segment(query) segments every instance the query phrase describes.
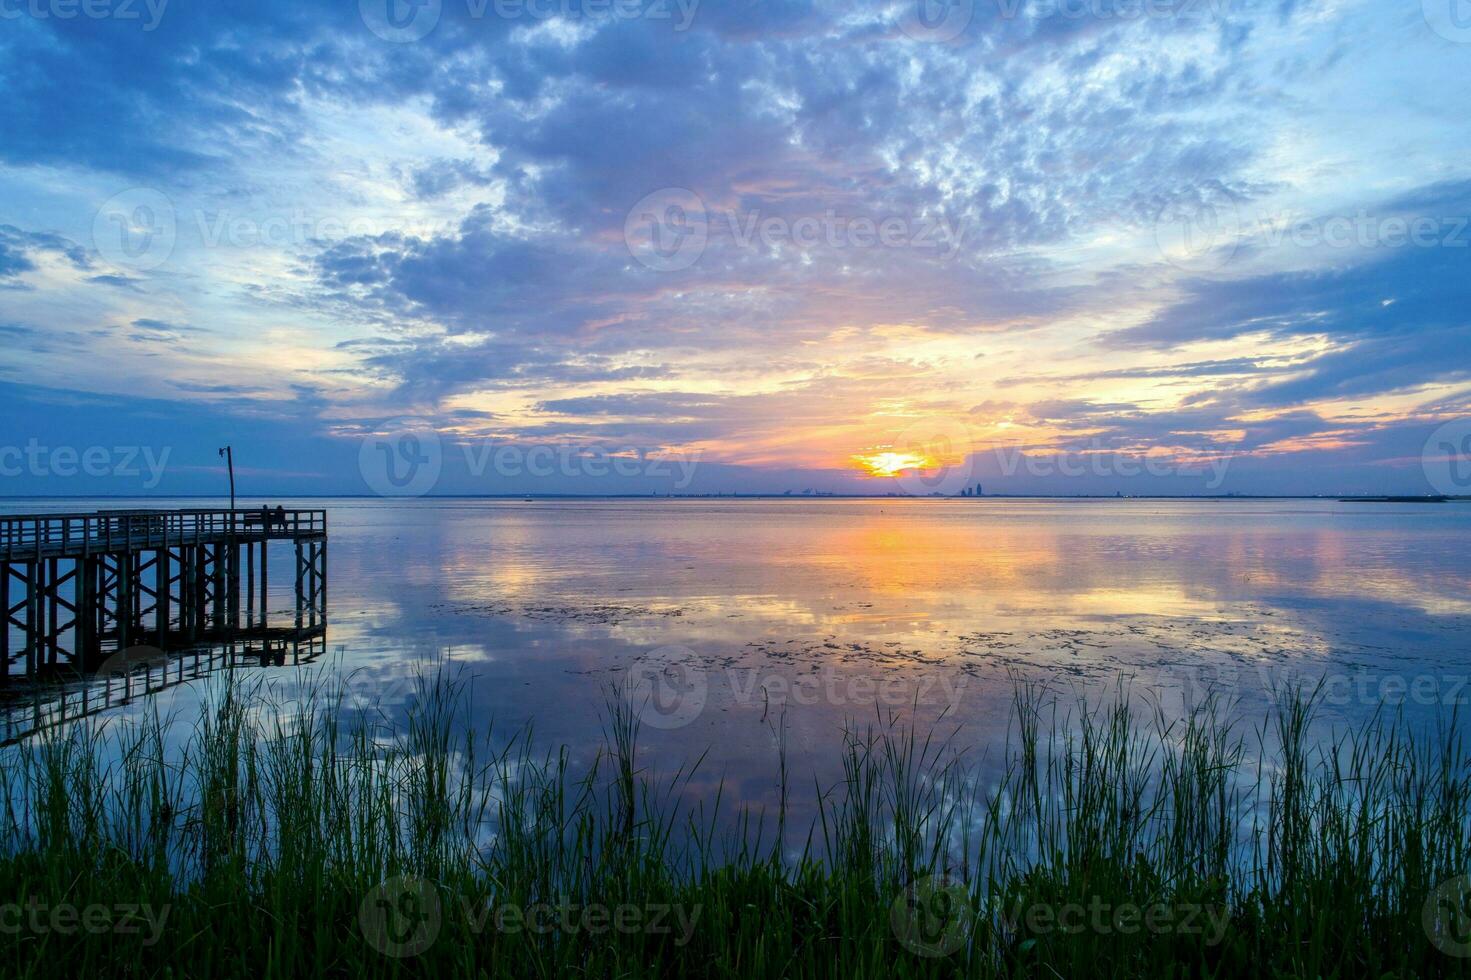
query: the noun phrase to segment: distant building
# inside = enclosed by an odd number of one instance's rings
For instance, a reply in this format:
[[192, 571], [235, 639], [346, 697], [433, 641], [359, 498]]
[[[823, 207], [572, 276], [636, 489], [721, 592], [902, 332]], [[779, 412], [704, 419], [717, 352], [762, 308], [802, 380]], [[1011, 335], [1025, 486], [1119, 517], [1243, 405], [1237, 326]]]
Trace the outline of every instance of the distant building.
[[978, 497], [984, 495], [983, 491], [983, 487], [981, 483], [978, 483], [975, 488], [974, 495]]

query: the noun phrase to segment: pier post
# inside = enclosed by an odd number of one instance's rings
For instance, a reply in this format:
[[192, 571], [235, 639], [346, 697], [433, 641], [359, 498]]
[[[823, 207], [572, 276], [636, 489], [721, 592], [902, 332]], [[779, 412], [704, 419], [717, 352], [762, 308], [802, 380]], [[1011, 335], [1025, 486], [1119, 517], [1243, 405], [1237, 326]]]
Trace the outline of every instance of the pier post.
[[37, 672], [40, 637], [41, 598], [38, 588], [41, 562], [26, 562], [27, 615], [26, 620], [26, 651], [27, 673], [32, 676]]
[[41, 661], [44, 666], [54, 668], [59, 661], [59, 646], [57, 640], [57, 626], [58, 618], [56, 598], [57, 560], [49, 559], [39, 563], [40, 578], [38, 589], [41, 606], [39, 625], [41, 640]]
[[228, 625], [230, 629], [238, 629], [240, 624], [240, 547], [233, 534], [226, 546], [226, 552], [228, 557], [227, 582]]
[[268, 628], [268, 605], [269, 601], [268, 594], [269, 588], [268, 565], [269, 542], [263, 540], [261, 544], [261, 584], [260, 607], [260, 622], [263, 629]]
[[58, 629], [59, 611], [58, 560], [53, 558], [46, 563], [46, 590], [42, 597], [46, 607], [46, 612], [44, 617], [47, 655], [46, 660], [49, 666], [55, 667], [59, 661], [59, 642]]
[[184, 560], [187, 576], [181, 587], [188, 616], [186, 635], [190, 643], [198, 639], [202, 586], [200, 576], [198, 546], [183, 548], [181, 554]]
[[142, 554], [133, 550], [126, 557], [131, 596], [129, 631], [129, 636], [133, 643], [141, 641], [143, 634], [143, 603], [145, 591], [142, 574], [143, 570]]
[[[130, 511], [6, 518], [6, 533], [0, 541], [0, 687], [9, 684], [21, 672], [31, 677], [65, 667], [89, 673], [109, 654], [146, 642], [167, 650], [202, 642], [243, 642], [251, 652], [257, 642], [268, 642], [270, 542], [290, 542], [296, 554], [295, 594], [297, 643], [305, 636], [318, 637], [326, 621], [326, 521], [321, 511], [294, 511], [284, 517], [197, 510], [137, 512]], [[242, 641], [236, 634], [245, 626], [252, 633]], [[288, 637], [291, 625], [278, 631]]]
[[327, 547], [325, 539], [318, 542], [318, 553], [319, 563], [317, 601], [314, 607], [320, 625], [325, 626], [326, 620], [327, 557]]
[[320, 541], [321, 559], [321, 578], [320, 591], [321, 625], [325, 628], [327, 620], [327, 542], [325, 537]]
[[11, 610], [10, 597], [10, 568], [7, 564], [0, 567], [0, 610], [3, 610], [3, 622], [0, 622], [0, 685], [7, 683], [9, 679]]
[[74, 592], [75, 604], [73, 641], [74, 655], [79, 664], [89, 668], [94, 662], [92, 613], [94, 608], [92, 596], [91, 561], [87, 556], [75, 558], [74, 574], [75, 578]]
[[155, 579], [156, 599], [155, 620], [157, 643], [158, 648], [162, 649], [166, 646], [171, 614], [170, 609], [170, 554], [167, 546], [157, 549], [155, 560]]
[[210, 563], [210, 578], [212, 594], [210, 598], [210, 627], [216, 629], [222, 629], [226, 624], [226, 612], [224, 599], [225, 571], [224, 567], [227, 551], [226, 545], [217, 543], [211, 547], [206, 546], [211, 556]]
[[302, 542], [298, 541], [295, 543], [296, 569], [296, 578], [295, 585], [296, 607], [295, 626], [298, 632], [302, 629], [303, 623], [302, 609], [304, 598], [304, 567]]
[[253, 626], [255, 617], [255, 543], [247, 540], [245, 544], [246, 558], [246, 627]]
[[118, 555], [116, 562], [117, 592], [116, 619], [118, 631], [118, 648], [123, 651], [132, 645], [133, 577], [131, 573], [131, 556], [127, 554]]

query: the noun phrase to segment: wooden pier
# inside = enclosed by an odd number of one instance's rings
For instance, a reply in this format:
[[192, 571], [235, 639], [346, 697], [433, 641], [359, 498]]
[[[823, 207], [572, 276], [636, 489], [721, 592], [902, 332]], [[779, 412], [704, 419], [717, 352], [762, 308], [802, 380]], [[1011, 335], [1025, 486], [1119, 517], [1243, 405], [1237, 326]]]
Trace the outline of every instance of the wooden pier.
[[[300, 639], [326, 631], [327, 518], [324, 510], [191, 510], [116, 511], [0, 517], [0, 606], [5, 620], [0, 633], [0, 687], [18, 678], [93, 673], [113, 655], [141, 645], [164, 651], [251, 640]], [[269, 605], [271, 551], [294, 550], [295, 611], [293, 621], [272, 626]]]

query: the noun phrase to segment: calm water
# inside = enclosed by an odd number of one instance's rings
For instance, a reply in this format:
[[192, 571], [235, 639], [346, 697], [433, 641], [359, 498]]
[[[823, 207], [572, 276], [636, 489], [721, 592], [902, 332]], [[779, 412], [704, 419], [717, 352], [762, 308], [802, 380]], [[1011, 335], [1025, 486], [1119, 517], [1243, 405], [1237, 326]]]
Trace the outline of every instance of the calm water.
[[[1107, 693], [1122, 677], [1173, 712], [1211, 685], [1235, 695], [1246, 720], [1260, 717], [1275, 686], [1329, 676], [1325, 718], [1347, 724], [1363, 719], [1383, 702], [1429, 717], [1470, 699], [1468, 655], [1471, 626], [1471, 505], [1351, 504], [1323, 501], [1230, 501], [844, 500], [398, 501], [345, 499], [294, 503], [329, 509], [330, 625], [325, 669], [351, 672], [355, 692], [401, 706], [414, 664], [443, 655], [463, 666], [478, 717], [508, 731], [532, 723], [538, 740], [589, 752], [601, 728], [600, 710], [634, 675], [652, 764], [668, 770], [710, 748], [707, 770], [745, 800], [770, 800], [777, 731], [784, 728], [793, 771], [831, 772], [843, 725], [889, 715], [927, 727], [943, 716], [972, 745], [994, 745], [1016, 680], [1044, 680], [1063, 693]], [[95, 509], [100, 501], [6, 501], [6, 512]], [[289, 563], [273, 579], [272, 608], [289, 611]], [[198, 692], [188, 685], [162, 696], [183, 709]], [[156, 501], [148, 506], [202, 506], [202, 501]]]

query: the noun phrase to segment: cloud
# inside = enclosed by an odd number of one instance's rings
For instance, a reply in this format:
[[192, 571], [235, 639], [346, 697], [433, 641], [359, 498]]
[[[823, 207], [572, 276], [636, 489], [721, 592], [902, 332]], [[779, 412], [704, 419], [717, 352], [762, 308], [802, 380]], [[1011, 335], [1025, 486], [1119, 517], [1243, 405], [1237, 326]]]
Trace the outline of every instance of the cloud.
[[[1202, 342], [1260, 336], [1272, 341], [1287, 338], [1323, 338], [1325, 350], [1251, 390], [1251, 400], [1258, 404], [1287, 406], [1324, 398], [1361, 397], [1471, 378], [1471, 361], [1464, 353], [1471, 348], [1471, 182], [1424, 187], [1353, 219], [1371, 244], [1365, 248], [1341, 249], [1327, 268], [1186, 283], [1185, 296], [1140, 325], [1108, 334], [1104, 342], [1116, 349], [1169, 350]], [[1425, 219], [1436, 231], [1418, 246], [1400, 230], [1407, 219]]]
[[415, 170], [410, 176], [410, 184], [416, 196], [422, 199], [432, 199], [441, 197], [465, 185], [483, 187], [491, 184], [492, 178], [483, 172], [473, 161], [461, 160], [437, 160]]
[[91, 277], [85, 281], [93, 284], [104, 285], [127, 289], [135, 289], [142, 280], [124, 275], [112, 274], [105, 274]]
[[[904, 32], [905, 3], [703, 0], [686, 26], [665, 17], [497, 17], [495, 5], [443, 3], [435, 30], [414, 44], [383, 42], [348, 2], [170, 6], [157, 25], [22, 17], [1, 42], [0, 163], [25, 183], [1, 198], [0, 281], [8, 303], [10, 376], [63, 377], [105, 337], [154, 368], [127, 367], [187, 405], [257, 417], [284, 394], [297, 424], [322, 432], [358, 416], [424, 413], [455, 429], [670, 445], [699, 442], [736, 460], [827, 469], [922, 412], [1027, 426], [1029, 445], [1225, 446], [1273, 457], [1312, 451], [1362, 465], [1416, 407], [1373, 401], [1423, 389], [1427, 404], [1452, 406], [1467, 376], [1464, 249], [1303, 250], [1253, 238], [1214, 280], [1169, 266], [1153, 238], [1161, 209], [1212, 201], [1296, 215], [1370, 206], [1385, 214], [1468, 214], [1463, 127], [1441, 97], [1461, 67], [1430, 32], [1405, 34], [1407, 17], [1368, 4], [1199, 3], [1175, 16], [1073, 16], [1068, 5], [980, 3], [956, 38], [925, 44]], [[177, 207], [179, 237], [169, 261], [143, 281], [128, 268], [97, 268], [86, 246], [99, 202], [136, 185], [163, 192]], [[624, 238], [645, 195], [671, 187], [692, 192], [707, 235], [697, 257], [674, 272], [649, 268]], [[200, 241], [195, 216], [291, 215], [306, 211], [313, 233], [246, 248]], [[1368, 122], [1362, 88], [1406, 106], [1391, 128]], [[876, 244], [860, 229], [900, 221], [898, 241]], [[87, 273], [56, 286], [48, 261]], [[95, 371], [87, 384], [106, 385], [123, 363]], [[1351, 420], [1323, 403], [1358, 399]]]
[[8, 224], [0, 224], [0, 287], [7, 285], [4, 280], [16, 280], [24, 273], [34, 271], [37, 267], [33, 256], [38, 253], [52, 253], [60, 255], [76, 268], [85, 269], [91, 267], [86, 251], [81, 247], [56, 234], [23, 230]]

